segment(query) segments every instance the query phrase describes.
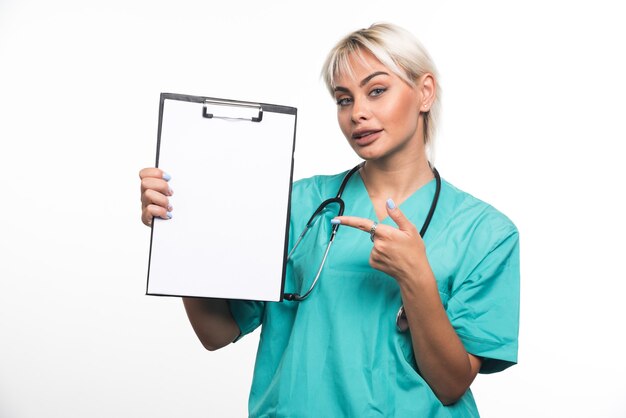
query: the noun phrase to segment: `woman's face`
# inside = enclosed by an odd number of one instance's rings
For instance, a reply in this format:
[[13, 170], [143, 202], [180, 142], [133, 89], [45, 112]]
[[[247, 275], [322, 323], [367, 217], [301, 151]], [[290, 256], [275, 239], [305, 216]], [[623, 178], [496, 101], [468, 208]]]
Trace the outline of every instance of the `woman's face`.
[[411, 86], [391, 71], [367, 51], [362, 51], [364, 61], [353, 55], [350, 59], [354, 75], [338, 74], [334, 95], [337, 102], [337, 111], [340, 128], [355, 152], [364, 160], [376, 160], [394, 158], [399, 155], [408, 158], [419, 158], [419, 154], [424, 152], [423, 129], [423, 118], [419, 114], [426, 104], [424, 98], [423, 77], [419, 79], [415, 86]]

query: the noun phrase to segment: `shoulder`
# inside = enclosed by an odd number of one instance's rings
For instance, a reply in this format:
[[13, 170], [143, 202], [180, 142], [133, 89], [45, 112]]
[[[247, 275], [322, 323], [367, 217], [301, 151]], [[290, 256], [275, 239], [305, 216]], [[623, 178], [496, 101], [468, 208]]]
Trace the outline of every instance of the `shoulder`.
[[319, 206], [325, 200], [336, 196], [338, 190], [345, 173], [340, 173], [335, 175], [318, 175], [297, 180], [292, 184], [291, 201], [291, 221], [292, 227], [298, 230], [304, 228], [304, 224]]
[[491, 205], [443, 180], [441, 195], [442, 206], [441, 210], [448, 232], [455, 231], [467, 237], [472, 236], [474, 245], [480, 244], [493, 249], [503, 241], [512, 238], [516, 240], [519, 233], [514, 223], [504, 214]]
[[298, 199], [304, 198], [307, 196], [311, 196], [321, 203], [324, 200], [335, 196], [340, 185], [347, 172], [344, 172], [332, 175], [317, 175], [306, 178], [299, 179], [293, 183], [292, 192], [292, 199]]

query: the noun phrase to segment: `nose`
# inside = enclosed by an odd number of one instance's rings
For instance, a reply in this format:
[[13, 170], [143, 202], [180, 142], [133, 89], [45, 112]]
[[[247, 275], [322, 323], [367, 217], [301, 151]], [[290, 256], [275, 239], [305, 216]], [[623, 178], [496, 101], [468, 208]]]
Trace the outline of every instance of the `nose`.
[[361, 98], [356, 98], [356, 96], [353, 100], [352, 111], [351, 118], [352, 122], [356, 124], [369, 118], [371, 114], [367, 101]]

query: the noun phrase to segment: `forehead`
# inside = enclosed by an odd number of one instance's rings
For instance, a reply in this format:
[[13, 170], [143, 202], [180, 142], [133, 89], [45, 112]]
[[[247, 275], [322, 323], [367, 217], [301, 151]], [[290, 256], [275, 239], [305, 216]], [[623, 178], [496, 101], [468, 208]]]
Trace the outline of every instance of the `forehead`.
[[359, 82], [364, 78], [375, 72], [383, 71], [393, 76], [393, 71], [387, 67], [370, 52], [366, 50], [359, 49], [344, 56], [339, 60], [334, 77], [334, 81], [335, 86]]

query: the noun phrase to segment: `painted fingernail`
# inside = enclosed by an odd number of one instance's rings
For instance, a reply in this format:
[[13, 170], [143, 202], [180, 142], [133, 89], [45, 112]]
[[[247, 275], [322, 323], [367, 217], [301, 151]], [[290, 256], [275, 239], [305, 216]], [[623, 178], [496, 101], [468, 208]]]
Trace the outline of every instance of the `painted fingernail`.
[[165, 181], [169, 181], [171, 180], [171, 176], [168, 173], [164, 172], [162, 173], [162, 177]]
[[333, 218], [331, 221], [331, 224], [336, 225], [337, 225], [341, 224], [341, 220], [337, 218]]
[[168, 211], [166, 214], [169, 220], [170, 219], [171, 219], [173, 215], [172, 214], [172, 213]]
[[173, 206], [170, 204], [168, 204], [167, 208], [168, 212], [171, 212], [173, 210]]
[[386, 203], [388, 208], [391, 209], [395, 209], [396, 207], [396, 205], [394, 201], [390, 198], [386, 200]]
[[168, 188], [168, 195], [171, 196], [173, 195], [173, 189], [169, 187]]

